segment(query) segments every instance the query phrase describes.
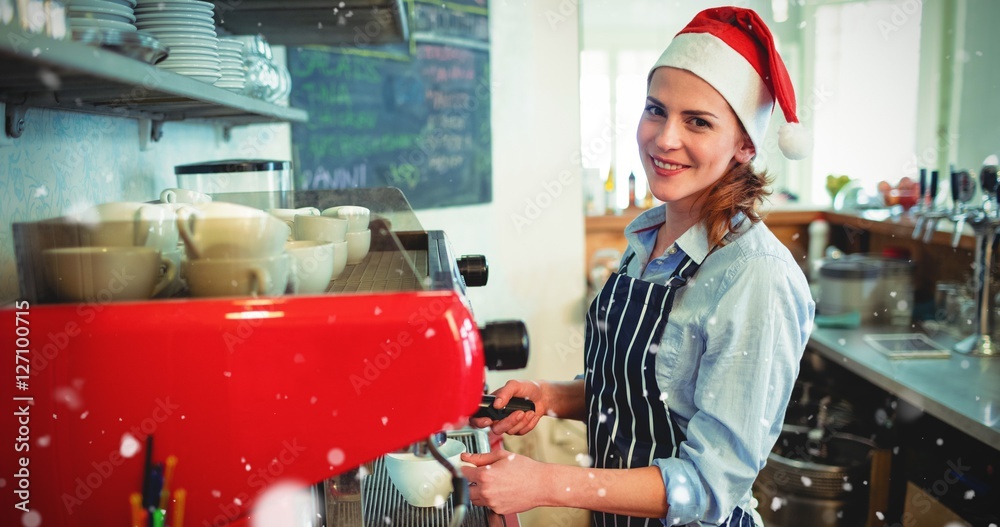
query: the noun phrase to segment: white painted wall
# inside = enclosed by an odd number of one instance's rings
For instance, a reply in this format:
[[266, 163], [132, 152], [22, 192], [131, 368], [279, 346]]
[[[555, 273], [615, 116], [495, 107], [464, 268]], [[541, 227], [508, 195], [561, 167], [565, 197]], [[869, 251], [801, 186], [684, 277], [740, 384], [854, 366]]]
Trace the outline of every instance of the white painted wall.
[[[490, 262], [490, 277], [488, 286], [470, 290], [469, 296], [479, 323], [502, 319], [521, 319], [527, 324], [531, 345], [531, 354], [527, 371], [489, 373], [490, 388], [498, 388], [509, 378], [569, 379], [582, 372], [583, 306], [585, 294], [583, 200], [580, 165], [579, 84], [579, 41], [577, 3], [565, 0], [491, 1], [490, 5], [492, 94], [493, 202], [479, 206], [417, 211], [424, 228], [445, 230], [456, 254], [485, 254]], [[509, 441], [508, 447], [540, 459], [572, 463], [576, 452], [586, 449], [579, 422], [567, 428], [557, 421], [545, 418], [542, 425], [522, 441]], [[588, 515], [582, 511], [538, 509], [519, 516], [523, 526], [588, 526]]]

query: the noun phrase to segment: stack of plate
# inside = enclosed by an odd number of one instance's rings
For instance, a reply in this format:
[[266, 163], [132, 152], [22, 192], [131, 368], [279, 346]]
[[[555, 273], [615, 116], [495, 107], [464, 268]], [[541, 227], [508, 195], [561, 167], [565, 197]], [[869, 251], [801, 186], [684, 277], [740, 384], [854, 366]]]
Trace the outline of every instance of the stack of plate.
[[214, 24], [212, 3], [198, 0], [138, 0], [138, 7], [135, 8], [136, 26], [140, 29], [154, 35], [170, 49], [168, 58], [156, 66], [208, 83], [214, 83], [222, 77], [218, 40]]
[[84, 30], [92, 28], [135, 32], [137, 27], [133, 23], [137, 20], [133, 10], [136, 5], [136, 0], [71, 0], [67, 5], [67, 22], [70, 30]]
[[220, 38], [219, 43], [219, 52], [221, 60], [221, 68], [222, 76], [219, 80], [215, 82], [215, 86], [239, 93], [243, 92], [245, 85], [245, 72], [243, 54], [243, 42], [235, 39], [227, 38]]

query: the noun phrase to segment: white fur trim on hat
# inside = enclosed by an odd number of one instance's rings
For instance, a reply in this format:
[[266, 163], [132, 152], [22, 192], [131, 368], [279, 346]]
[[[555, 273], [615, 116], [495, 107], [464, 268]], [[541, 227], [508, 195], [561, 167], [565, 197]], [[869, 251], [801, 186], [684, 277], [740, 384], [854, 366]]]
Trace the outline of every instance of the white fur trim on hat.
[[774, 99], [758, 73], [748, 61], [728, 44], [713, 35], [706, 33], [684, 33], [675, 37], [650, 71], [650, 76], [657, 67], [669, 66], [690, 71], [704, 80], [719, 92], [732, 108], [747, 132], [756, 149], [761, 149], [774, 104]]
[[793, 160], [800, 160], [809, 156], [812, 150], [813, 142], [812, 131], [798, 123], [785, 123], [778, 129], [778, 145], [783, 155], [787, 158]]

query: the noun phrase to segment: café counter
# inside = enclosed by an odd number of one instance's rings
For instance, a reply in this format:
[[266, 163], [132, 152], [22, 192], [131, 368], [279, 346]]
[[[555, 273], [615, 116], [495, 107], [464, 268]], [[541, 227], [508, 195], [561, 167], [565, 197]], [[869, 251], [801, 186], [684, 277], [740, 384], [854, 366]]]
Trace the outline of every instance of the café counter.
[[[893, 359], [879, 352], [864, 340], [864, 335], [899, 332], [887, 327], [863, 327], [858, 329], [815, 328], [811, 335], [808, 347], [867, 381], [907, 402], [955, 428], [995, 449], [1000, 450], [1000, 357], [977, 357], [954, 352], [947, 358]], [[935, 341], [949, 349], [955, 342], [949, 335], [932, 335]]]

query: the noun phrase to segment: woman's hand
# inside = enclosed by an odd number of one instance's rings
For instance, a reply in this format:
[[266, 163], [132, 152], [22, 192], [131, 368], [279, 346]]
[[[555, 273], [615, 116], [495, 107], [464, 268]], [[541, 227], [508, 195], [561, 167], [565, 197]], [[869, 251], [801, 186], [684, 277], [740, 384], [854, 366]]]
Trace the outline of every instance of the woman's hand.
[[490, 427], [495, 434], [501, 435], [505, 433], [512, 435], [522, 435], [527, 433], [535, 427], [542, 416], [550, 413], [550, 403], [542, 384], [532, 381], [524, 381], [510, 380], [502, 387], [494, 392], [495, 400], [493, 406], [498, 409], [503, 409], [513, 396], [527, 399], [534, 403], [535, 411], [516, 411], [510, 415], [498, 421], [487, 418], [479, 418], [469, 419], [472, 425], [481, 428]]
[[514, 454], [501, 448], [491, 452], [482, 454], [463, 453], [460, 459], [477, 467], [462, 466], [461, 471], [470, 484], [469, 491], [470, 500], [473, 505], [486, 507], [501, 515], [523, 512], [544, 504], [543, 499], [545, 489], [543, 473], [546, 465], [525, 456]]

